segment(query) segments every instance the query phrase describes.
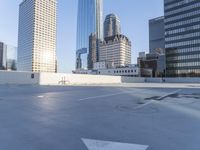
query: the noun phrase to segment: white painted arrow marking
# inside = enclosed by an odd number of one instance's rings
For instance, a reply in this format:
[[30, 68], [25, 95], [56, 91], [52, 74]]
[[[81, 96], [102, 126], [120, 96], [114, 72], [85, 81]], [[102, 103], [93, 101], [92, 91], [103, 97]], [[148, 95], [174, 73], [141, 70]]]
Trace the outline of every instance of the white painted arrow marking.
[[147, 145], [131, 144], [126, 143], [122, 143], [107, 141], [94, 140], [90, 139], [82, 139], [82, 140], [86, 146], [87, 146], [88, 150], [145, 150], [149, 147]]
[[40, 95], [41, 96], [36, 96], [39, 98], [44, 98], [44, 96]]

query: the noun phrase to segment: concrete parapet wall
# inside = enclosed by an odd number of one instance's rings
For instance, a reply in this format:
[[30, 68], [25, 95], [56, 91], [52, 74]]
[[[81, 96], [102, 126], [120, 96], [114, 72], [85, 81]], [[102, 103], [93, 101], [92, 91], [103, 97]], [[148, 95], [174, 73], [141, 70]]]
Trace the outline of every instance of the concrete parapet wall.
[[164, 82], [169, 83], [200, 83], [200, 77], [193, 78], [185, 77], [181, 77], [179, 78], [162, 78], [164, 79], [160, 78], [145, 78], [144, 82], [145, 80], [145, 82], [160, 83]]
[[49, 85], [59, 85], [78, 84], [110, 84], [121, 83], [121, 77], [119, 76], [111, 76], [93, 75], [82, 75], [74, 74], [54, 73], [42, 73], [22, 72], [16, 72], [18, 71], [12, 72], [4, 71], [0, 71], [0, 84], [30, 84]]
[[97, 75], [86, 75], [74, 74], [54, 73], [41, 73], [23, 72], [19, 72], [15, 71], [15, 72], [4, 71], [0, 71], [0, 84], [28, 84], [49, 85], [61, 85], [88, 84], [109, 84], [130, 83], [145, 83], [143, 82], [158, 83], [164, 82], [169, 83], [200, 83], [200, 77], [194, 78], [164, 78], [164, 80], [161, 78], [150, 78], [130, 77], [111, 76]]
[[59, 74], [51, 73], [40, 73], [40, 79], [39, 83], [42, 85], [57, 85], [74, 84], [106, 84], [106, 83], [110, 84], [117, 83], [121, 83], [121, 77], [119, 76], [111, 76], [93, 75], [87, 75], [71, 74], [67, 74], [57, 73]]
[[[39, 73], [25, 72], [8, 71], [7, 71], [0, 71], [0, 84], [38, 84], [39, 78]], [[35, 78], [32, 78], [33, 77]]]
[[145, 79], [146, 78], [134, 77], [128, 77], [122, 76], [121, 78], [121, 82], [124, 83], [144, 83]]
[[149, 83], [164, 83], [162, 82], [171, 83], [200, 83], [200, 77], [192, 78], [187, 77], [183, 78], [185, 77], [177, 78], [149, 78], [133, 77], [122, 77], [122, 83], [146, 83], [144, 82]]

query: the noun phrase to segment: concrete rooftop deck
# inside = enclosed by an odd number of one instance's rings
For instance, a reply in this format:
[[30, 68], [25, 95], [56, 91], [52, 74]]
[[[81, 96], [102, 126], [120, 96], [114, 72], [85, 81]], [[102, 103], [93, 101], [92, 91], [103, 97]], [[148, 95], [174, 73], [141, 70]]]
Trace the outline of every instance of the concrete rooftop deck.
[[[0, 150], [109, 150], [118, 150], [119, 147], [124, 150], [200, 150], [200, 146], [199, 142], [200, 136], [200, 89], [198, 84], [144, 84], [124, 84], [112, 85], [90, 86], [77, 86], [61, 87], [52, 86], [0, 85]], [[132, 144], [140, 144], [138, 145], [130, 145]]]

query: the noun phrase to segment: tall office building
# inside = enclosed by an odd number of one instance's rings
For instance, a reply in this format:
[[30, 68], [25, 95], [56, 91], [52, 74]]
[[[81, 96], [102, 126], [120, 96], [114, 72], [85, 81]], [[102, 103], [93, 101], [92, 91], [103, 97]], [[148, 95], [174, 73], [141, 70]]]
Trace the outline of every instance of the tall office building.
[[102, 62], [109, 62], [114, 64], [114, 67], [121, 67], [125, 66], [129, 64], [131, 64], [131, 43], [129, 39], [126, 36], [122, 35], [117, 35], [113, 36], [107, 37], [99, 44], [99, 61]]
[[21, 71], [45, 72], [56, 72], [56, 31], [57, 0], [23, 0], [20, 5], [19, 12], [19, 20], [18, 43], [18, 69]]
[[6, 70], [17, 70], [17, 47], [11, 45], [7, 45], [6, 48], [6, 53], [7, 51], [6, 56], [7, 54], [6, 61]]
[[97, 43], [98, 41], [96, 35], [97, 34], [91, 34], [89, 38], [89, 47], [88, 62], [88, 69], [91, 70], [93, 69], [94, 65], [94, 63], [96, 63], [98, 59], [98, 55], [97, 53], [98, 47], [98, 43]]
[[2, 42], [0, 42], [0, 70], [5, 70], [6, 68], [6, 47], [4, 43]]
[[163, 51], [164, 53], [165, 47], [165, 38], [164, 21], [164, 17], [162, 17], [164, 16], [160, 17], [149, 20], [149, 47], [150, 53], [157, 53], [159, 51]]
[[165, 20], [165, 43], [167, 62], [167, 75], [170, 76], [189, 76], [191, 77], [196, 76], [200, 76], [200, 1], [198, 0], [164, 0]]
[[110, 14], [106, 16], [104, 23], [104, 37], [115, 36], [113, 35], [121, 34], [121, 29], [120, 20], [118, 16], [114, 14]]
[[17, 70], [17, 48], [13, 46], [5, 44], [6, 43], [0, 42], [0, 70]]
[[96, 34], [98, 40], [103, 39], [103, 0], [79, 0], [78, 3], [78, 8], [77, 27], [77, 35], [76, 62], [76, 69], [78, 70], [83, 69], [87, 69], [88, 65], [88, 61], [89, 45], [89, 37], [92, 33], [95, 34]]

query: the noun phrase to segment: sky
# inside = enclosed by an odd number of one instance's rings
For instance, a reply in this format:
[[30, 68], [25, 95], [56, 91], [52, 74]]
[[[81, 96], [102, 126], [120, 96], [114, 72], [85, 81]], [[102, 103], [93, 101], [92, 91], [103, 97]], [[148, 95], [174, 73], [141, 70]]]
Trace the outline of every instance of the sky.
[[[104, 19], [107, 14], [112, 13], [117, 14], [120, 18], [122, 29], [122, 33], [130, 39], [132, 43], [132, 62], [134, 65], [137, 61], [137, 57], [139, 52], [144, 51], [149, 52], [149, 43], [148, 20], [150, 19], [164, 15], [163, 14], [163, 0], [104, 0]], [[78, 0], [58, 0], [58, 7], [57, 30], [57, 50], [58, 68], [58, 72], [64, 72], [70, 73], [75, 67], [75, 61], [76, 39], [76, 32], [77, 12]], [[18, 15], [19, 5], [22, 0], [0, 0], [0, 41], [1, 41], [14, 46], [17, 46], [18, 26]]]

